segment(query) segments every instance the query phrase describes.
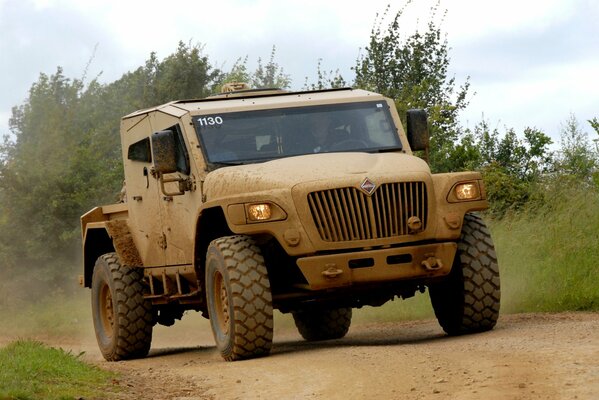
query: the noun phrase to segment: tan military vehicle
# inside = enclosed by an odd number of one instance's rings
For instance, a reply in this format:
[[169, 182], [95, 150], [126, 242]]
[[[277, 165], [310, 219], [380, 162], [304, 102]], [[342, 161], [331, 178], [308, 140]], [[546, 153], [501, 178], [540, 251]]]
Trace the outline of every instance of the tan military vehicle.
[[122, 117], [121, 135], [127, 199], [121, 203], [94, 208], [82, 217], [84, 268], [81, 285], [91, 288], [93, 317], [99, 347], [107, 361], [145, 356], [149, 352], [154, 324], [172, 325], [187, 310], [197, 310], [210, 320], [217, 347], [226, 361], [268, 355], [273, 340], [273, 309], [292, 314], [299, 332], [307, 340], [341, 339], [351, 326], [352, 308], [381, 305], [396, 297], [407, 298], [427, 288], [440, 326], [451, 335], [490, 330], [495, 325], [499, 311], [500, 294], [498, 266], [491, 237], [481, 218], [472, 212], [488, 208], [480, 173], [431, 174], [428, 164], [411, 153], [428, 147], [427, 117], [422, 110], [408, 110], [406, 135], [392, 100], [365, 90], [338, 89], [306, 92], [287, 92], [279, 90], [239, 90], [199, 100], [177, 101]]

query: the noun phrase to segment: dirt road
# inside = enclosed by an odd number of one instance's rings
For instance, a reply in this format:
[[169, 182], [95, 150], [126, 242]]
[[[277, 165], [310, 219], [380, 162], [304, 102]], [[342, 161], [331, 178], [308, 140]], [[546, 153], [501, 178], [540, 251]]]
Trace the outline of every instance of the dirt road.
[[117, 384], [123, 388], [122, 398], [184, 399], [483, 399], [599, 399], [599, 313], [568, 313], [564, 314], [535, 314], [503, 316], [494, 331], [461, 337], [446, 337], [434, 320], [353, 325], [345, 339], [315, 344], [304, 342], [288, 323], [276, 332], [271, 357], [232, 363], [223, 362], [214, 346], [208, 324], [203, 322], [186, 325], [185, 319], [179, 327], [156, 329], [152, 352], [147, 359], [116, 363], [103, 362], [93, 342], [82, 344], [88, 352], [87, 358], [103, 367], [121, 372], [122, 378]]

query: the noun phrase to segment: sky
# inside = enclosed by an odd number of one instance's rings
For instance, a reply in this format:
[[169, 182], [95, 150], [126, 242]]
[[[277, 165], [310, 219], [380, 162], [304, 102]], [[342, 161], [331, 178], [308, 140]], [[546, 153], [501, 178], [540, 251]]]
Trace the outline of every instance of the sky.
[[[202, 45], [213, 66], [227, 70], [238, 58], [248, 56], [250, 68], [256, 65], [258, 57], [268, 61], [272, 47], [276, 46], [276, 61], [292, 79], [292, 89], [301, 89], [306, 81], [314, 82], [319, 58], [325, 71], [338, 70], [350, 84], [354, 77], [351, 69], [368, 40], [378, 14], [382, 14], [389, 3], [392, 16], [405, 4], [405, 0], [331, 1], [317, 0], [288, 1], [278, 0], [163, 1], [147, 0], [0, 0], [0, 135], [9, 133], [8, 124], [12, 107], [23, 104], [33, 83], [37, 81], [40, 73], [53, 74], [60, 65], [68, 78], [99, 78], [100, 82], [109, 83], [142, 65], [153, 50], [161, 60], [175, 51], [179, 41]], [[599, 0], [506, 0], [489, 2], [485, 0], [440, 0], [441, 8], [448, 11], [442, 25], [450, 47], [450, 73], [459, 85], [470, 79], [470, 105], [461, 115], [462, 125], [472, 128], [484, 118], [495, 129], [513, 128], [520, 134], [525, 127], [536, 127], [558, 141], [562, 125], [573, 113], [578, 120], [581, 128], [591, 134], [592, 130], [586, 121], [599, 115]], [[426, 26], [434, 0], [414, 0], [400, 20], [402, 32], [405, 37]]]

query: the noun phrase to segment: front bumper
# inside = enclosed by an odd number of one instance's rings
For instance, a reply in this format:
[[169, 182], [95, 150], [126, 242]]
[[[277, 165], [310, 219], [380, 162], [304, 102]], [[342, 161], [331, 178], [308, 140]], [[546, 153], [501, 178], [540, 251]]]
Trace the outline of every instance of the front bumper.
[[446, 242], [411, 246], [313, 256], [298, 259], [297, 263], [307, 282], [307, 290], [318, 290], [349, 286], [355, 284], [399, 281], [403, 280], [432, 278], [446, 275], [450, 272], [457, 249], [457, 244], [453, 242]]

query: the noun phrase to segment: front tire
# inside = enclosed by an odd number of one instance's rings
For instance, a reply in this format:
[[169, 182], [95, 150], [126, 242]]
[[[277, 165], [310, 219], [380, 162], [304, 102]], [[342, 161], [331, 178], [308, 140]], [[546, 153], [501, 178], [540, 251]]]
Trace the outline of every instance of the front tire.
[[337, 308], [335, 309], [316, 309], [292, 312], [295, 324], [301, 336], [308, 341], [317, 341], [337, 339], [344, 337], [347, 333], [351, 324], [352, 312], [352, 308]]
[[97, 259], [94, 269], [92, 280], [92, 310], [95, 333], [100, 350], [104, 358], [108, 361], [115, 361], [145, 357], [148, 353], [151, 345], [153, 324], [152, 304], [143, 298], [144, 288], [142, 282], [142, 275], [139, 269], [122, 266], [116, 253], [109, 253], [101, 256]]
[[244, 236], [221, 237], [211, 242], [207, 251], [206, 266], [206, 292], [209, 317], [216, 344], [223, 358], [228, 361], [252, 358], [269, 354], [272, 345], [273, 331], [273, 317], [272, 298], [267, 270], [260, 250], [251, 237]]
[[429, 286], [430, 299], [439, 323], [446, 333], [450, 335], [457, 335], [491, 330], [496, 324], [499, 315], [500, 303], [500, 283], [497, 259], [490, 233], [485, 224], [479, 216], [474, 214], [465, 214], [461, 236], [451, 272], [443, 281]]

